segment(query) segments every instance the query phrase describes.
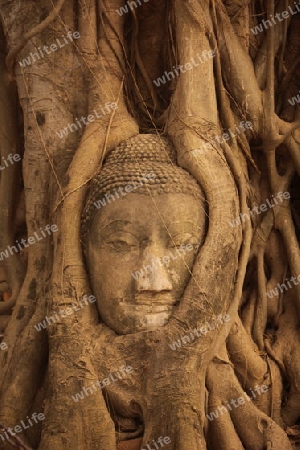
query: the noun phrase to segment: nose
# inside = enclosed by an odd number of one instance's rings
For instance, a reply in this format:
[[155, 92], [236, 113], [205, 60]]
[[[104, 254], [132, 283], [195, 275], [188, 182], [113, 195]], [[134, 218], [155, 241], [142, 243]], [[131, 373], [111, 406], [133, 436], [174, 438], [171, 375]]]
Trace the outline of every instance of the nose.
[[159, 251], [156, 247], [149, 248], [149, 247], [144, 250], [140, 270], [139, 269], [140, 276], [136, 280], [136, 291], [140, 293], [145, 292], [170, 292], [172, 289], [172, 284], [169, 278], [167, 270], [167, 266], [164, 262], [162, 258], [162, 252], [165, 256], [165, 252]]

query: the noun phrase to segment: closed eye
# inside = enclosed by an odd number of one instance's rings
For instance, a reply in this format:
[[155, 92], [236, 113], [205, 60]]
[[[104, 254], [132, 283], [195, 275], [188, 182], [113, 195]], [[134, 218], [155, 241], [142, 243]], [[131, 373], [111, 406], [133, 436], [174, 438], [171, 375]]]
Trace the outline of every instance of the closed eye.
[[198, 248], [199, 244], [199, 240], [196, 236], [192, 235], [189, 233], [181, 233], [171, 238], [169, 242], [169, 247], [172, 248], [179, 248], [186, 245], [191, 244], [194, 248]]
[[135, 245], [131, 243], [127, 242], [123, 240], [110, 240], [112, 241], [108, 241], [107, 244], [112, 249], [116, 251], [130, 251], [133, 247], [134, 249]]

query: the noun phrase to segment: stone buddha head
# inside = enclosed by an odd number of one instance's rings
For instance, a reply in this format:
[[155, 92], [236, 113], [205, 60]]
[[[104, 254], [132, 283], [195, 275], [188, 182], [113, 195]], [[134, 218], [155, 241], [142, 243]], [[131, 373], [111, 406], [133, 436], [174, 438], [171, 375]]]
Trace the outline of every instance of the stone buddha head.
[[164, 325], [168, 320], [180, 299], [192, 273], [193, 264], [198, 250], [203, 243], [205, 235], [206, 217], [203, 192], [194, 178], [183, 169], [177, 166], [175, 150], [167, 139], [154, 135], [138, 135], [123, 142], [108, 155], [101, 170], [92, 181], [83, 212], [82, 225], [82, 238], [85, 257], [91, 285], [102, 321], [118, 334], [128, 334], [157, 328]]

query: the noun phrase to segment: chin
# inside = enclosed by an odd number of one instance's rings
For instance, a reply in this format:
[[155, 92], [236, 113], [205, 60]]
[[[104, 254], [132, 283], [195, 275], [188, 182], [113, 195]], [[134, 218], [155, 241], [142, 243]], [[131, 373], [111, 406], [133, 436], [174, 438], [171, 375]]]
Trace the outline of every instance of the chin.
[[111, 317], [107, 320], [103, 319], [104, 323], [118, 334], [120, 335], [131, 334], [147, 331], [152, 331], [162, 327], [167, 323], [172, 313], [173, 308], [168, 308], [164, 307], [163, 311], [138, 311], [134, 314], [129, 314], [124, 317], [120, 321], [120, 317], [116, 318], [115, 319]]

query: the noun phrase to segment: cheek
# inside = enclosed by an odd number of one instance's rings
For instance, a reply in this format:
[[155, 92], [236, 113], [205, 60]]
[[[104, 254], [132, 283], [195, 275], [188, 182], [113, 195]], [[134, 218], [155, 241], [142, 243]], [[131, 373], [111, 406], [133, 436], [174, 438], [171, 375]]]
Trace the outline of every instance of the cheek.
[[102, 250], [93, 255], [89, 259], [89, 268], [92, 285], [95, 291], [105, 298], [109, 297], [112, 298], [122, 297], [126, 291], [131, 291], [134, 279], [132, 275], [136, 266], [137, 256], [132, 254], [128, 254], [122, 255], [118, 254], [117, 257], [113, 256], [107, 252]]
[[175, 260], [171, 262], [168, 268], [168, 272], [173, 284], [176, 289], [182, 289], [186, 284], [190, 278], [195, 258], [195, 254], [187, 254], [182, 257]]

